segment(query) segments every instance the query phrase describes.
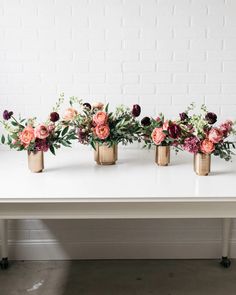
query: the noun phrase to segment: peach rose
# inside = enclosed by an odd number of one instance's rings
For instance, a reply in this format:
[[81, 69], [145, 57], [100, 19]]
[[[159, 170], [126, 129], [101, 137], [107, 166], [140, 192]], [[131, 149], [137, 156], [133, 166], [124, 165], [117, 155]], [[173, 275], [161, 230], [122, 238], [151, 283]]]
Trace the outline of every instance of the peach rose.
[[63, 119], [66, 121], [70, 121], [76, 119], [74, 118], [78, 115], [78, 111], [76, 109], [72, 108], [69, 108], [65, 111]]
[[35, 139], [34, 128], [30, 127], [32, 126], [29, 126], [25, 127], [23, 131], [19, 133], [19, 138], [21, 142], [25, 147], [29, 146], [30, 142], [34, 140]]
[[93, 117], [93, 122], [97, 125], [105, 125], [107, 123], [108, 117], [107, 113], [102, 111], [100, 111], [96, 113]]
[[216, 143], [220, 142], [223, 138], [223, 133], [220, 129], [216, 128], [212, 128], [209, 132], [208, 135], [208, 139], [214, 143]]
[[102, 110], [104, 106], [104, 104], [100, 102], [96, 102], [92, 104], [92, 107], [98, 109], [98, 110]]
[[110, 132], [109, 126], [107, 125], [97, 125], [94, 130], [95, 134], [98, 138], [104, 140], [102, 139], [106, 139], [109, 136]]
[[45, 124], [41, 124], [37, 126], [34, 131], [35, 137], [40, 139], [44, 139], [48, 137], [49, 136], [49, 132], [48, 128]]
[[166, 134], [163, 133], [163, 128], [155, 128], [152, 133], [151, 136], [153, 141], [156, 145], [160, 145], [164, 140], [166, 138]]
[[202, 141], [200, 147], [201, 152], [205, 154], [211, 154], [215, 149], [214, 143], [208, 139], [206, 139]]

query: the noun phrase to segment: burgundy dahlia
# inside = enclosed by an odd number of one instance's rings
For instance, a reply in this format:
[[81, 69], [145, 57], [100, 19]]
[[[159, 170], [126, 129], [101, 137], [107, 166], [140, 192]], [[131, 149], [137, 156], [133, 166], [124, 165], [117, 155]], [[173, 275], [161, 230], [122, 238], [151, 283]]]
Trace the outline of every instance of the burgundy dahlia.
[[37, 151], [40, 151], [47, 152], [49, 148], [49, 146], [47, 142], [47, 139], [39, 139], [37, 138], [35, 142], [35, 147]]
[[181, 127], [180, 129], [179, 125], [175, 124], [171, 124], [168, 128], [167, 130], [169, 134], [170, 137], [174, 139], [180, 138], [179, 137], [181, 134]]
[[91, 110], [91, 108], [92, 108], [90, 103], [84, 103], [83, 106], [88, 109]]
[[53, 122], [57, 122], [58, 121], [60, 117], [58, 113], [56, 112], [52, 112], [50, 115], [50, 121]]
[[4, 120], [8, 120], [12, 117], [13, 113], [12, 111], [8, 112], [7, 110], [4, 110], [3, 114], [3, 118]]
[[135, 117], [138, 117], [140, 115], [141, 111], [141, 107], [137, 104], [133, 105], [132, 111], [132, 115]]
[[205, 117], [206, 121], [210, 124], [214, 124], [217, 120], [217, 115], [216, 114], [212, 112], [208, 112]]
[[144, 126], [148, 126], [151, 125], [151, 121], [149, 117], [145, 117], [141, 120], [141, 124]]
[[200, 146], [200, 142], [198, 138], [194, 136], [192, 136], [190, 137], [185, 139], [184, 142], [183, 146], [184, 150], [188, 151], [188, 152], [196, 154], [199, 150]]
[[188, 115], [184, 112], [183, 112], [179, 114], [181, 121], [186, 121], [188, 119]]

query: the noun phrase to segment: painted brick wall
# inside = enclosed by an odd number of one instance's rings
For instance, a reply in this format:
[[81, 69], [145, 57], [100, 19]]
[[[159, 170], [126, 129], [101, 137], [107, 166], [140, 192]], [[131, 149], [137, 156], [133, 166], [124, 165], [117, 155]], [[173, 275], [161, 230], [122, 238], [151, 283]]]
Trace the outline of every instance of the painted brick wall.
[[[123, 103], [130, 105], [139, 101], [143, 108], [143, 115], [154, 115], [161, 110], [171, 116], [181, 111], [188, 104], [193, 101], [206, 104], [223, 117], [236, 117], [236, 0], [45, 0], [41, 1], [31, 0], [0, 0], [0, 110], [8, 108], [27, 116], [37, 115], [44, 118], [60, 92], [64, 91], [66, 95], [76, 95], [90, 101], [101, 100], [109, 101], [113, 105]], [[51, 222], [49, 227], [40, 221], [25, 221], [11, 224], [12, 244], [17, 258], [32, 258], [30, 250], [40, 258], [49, 258], [51, 253], [56, 253], [56, 258], [65, 257], [54, 241], [75, 246], [68, 246], [68, 257], [101, 257], [94, 249], [101, 245], [105, 247], [105, 255], [114, 241], [117, 248], [113, 256], [118, 258], [122, 248], [116, 241], [121, 240], [128, 242], [127, 227], [135, 231], [138, 243], [134, 255], [144, 258], [149, 249], [152, 257], [176, 256], [180, 257], [191, 256], [186, 249], [196, 248], [197, 256], [203, 257], [203, 248], [209, 246], [216, 250], [206, 256], [215, 256], [220, 242], [214, 234], [219, 221], [192, 221], [189, 225], [179, 221], [173, 223], [162, 221], [160, 228], [157, 222], [148, 222], [141, 226], [140, 222], [112, 222], [108, 231], [102, 223], [62, 222], [59, 227], [57, 222]], [[152, 245], [178, 244], [179, 238], [183, 242], [176, 253], [170, 253], [173, 249], [165, 246], [166, 251], [158, 253], [152, 249]], [[90, 239], [84, 235], [90, 229], [96, 228], [102, 235], [95, 235]], [[78, 245], [85, 245], [80, 254], [75, 250]], [[208, 236], [206, 243], [196, 243], [195, 235], [201, 242]], [[151, 239], [157, 230], [159, 241]], [[202, 233], [197, 230], [199, 223], [201, 228], [206, 230]], [[81, 235], [80, 240], [75, 233], [77, 229]], [[153, 230], [147, 231], [151, 224]], [[118, 232], [116, 239], [113, 234]]]
[[125, 103], [129, 105], [139, 100], [143, 107], [143, 114], [154, 114], [161, 110], [172, 116], [192, 101], [204, 102], [226, 116], [236, 115], [236, 90], [235, 83], [236, 61], [236, 23], [235, 16], [236, 0], [48, 0], [44, 1], [28, 0], [0, 0], [0, 108], [10, 107], [24, 114], [38, 114], [43, 118], [61, 91], [69, 95], [77, 95], [89, 100], [108, 100], [113, 104]]

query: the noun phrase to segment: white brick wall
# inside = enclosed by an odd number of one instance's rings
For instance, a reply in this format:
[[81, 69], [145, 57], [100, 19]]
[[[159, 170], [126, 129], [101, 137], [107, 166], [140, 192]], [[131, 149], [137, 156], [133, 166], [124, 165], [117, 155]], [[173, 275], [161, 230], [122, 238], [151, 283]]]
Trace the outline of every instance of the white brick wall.
[[235, 1], [225, 0], [137, 0], [67, 0], [30, 1], [26, 0], [1, 0], [0, 8], [0, 108], [12, 108], [17, 112], [37, 114], [41, 117], [45, 116], [60, 91], [65, 91], [68, 95], [73, 94], [89, 99], [102, 99], [111, 101], [113, 105], [123, 102], [132, 103], [138, 101], [142, 103], [144, 115], [148, 113], [152, 104], [153, 114], [161, 105], [166, 104], [167, 114], [172, 114], [172, 107], [177, 111], [181, 110], [190, 102], [194, 100], [212, 105], [223, 115], [225, 109], [227, 116], [234, 116], [234, 107], [231, 114], [229, 105], [236, 105], [236, 91], [234, 74], [236, 70], [236, 25], [234, 11], [236, 7]]
[[[130, 104], [141, 102], [143, 109], [143, 115], [156, 115], [156, 111], [163, 111], [168, 115], [172, 116], [184, 109], [191, 101], [204, 102], [223, 117], [236, 117], [236, 20], [235, 16], [236, 0], [47, 0], [43, 1], [29, 0], [0, 0], [0, 111], [6, 108], [13, 109], [16, 113], [20, 112], [24, 115], [37, 115], [41, 118], [45, 117], [60, 92], [64, 90], [66, 95], [77, 95], [88, 100], [103, 100], [110, 101], [112, 105], [123, 103]], [[12, 226], [14, 240], [31, 240], [38, 236], [42, 239], [50, 237], [50, 230], [30, 221]], [[52, 232], [63, 242], [67, 239], [56, 225], [50, 225]], [[138, 232], [138, 222], [135, 232], [140, 235], [140, 241], [145, 241], [143, 231]], [[217, 223], [206, 222], [211, 230]], [[183, 223], [179, 223], [179, 229], [186, 233]], [[121, 231], [126, 228], [127, 225], [120, 225]], [[163, 233], [165, 229], [165, 222], [162, 220]]]

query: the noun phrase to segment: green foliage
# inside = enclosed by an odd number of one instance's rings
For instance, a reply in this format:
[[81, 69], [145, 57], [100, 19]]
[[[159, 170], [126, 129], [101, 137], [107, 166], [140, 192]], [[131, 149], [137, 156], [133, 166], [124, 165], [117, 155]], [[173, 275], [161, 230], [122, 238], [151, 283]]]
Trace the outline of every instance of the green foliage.
[[5, 142], [5, 136], [3, 134], [1, 138], [1, 143], [4, 144]]

